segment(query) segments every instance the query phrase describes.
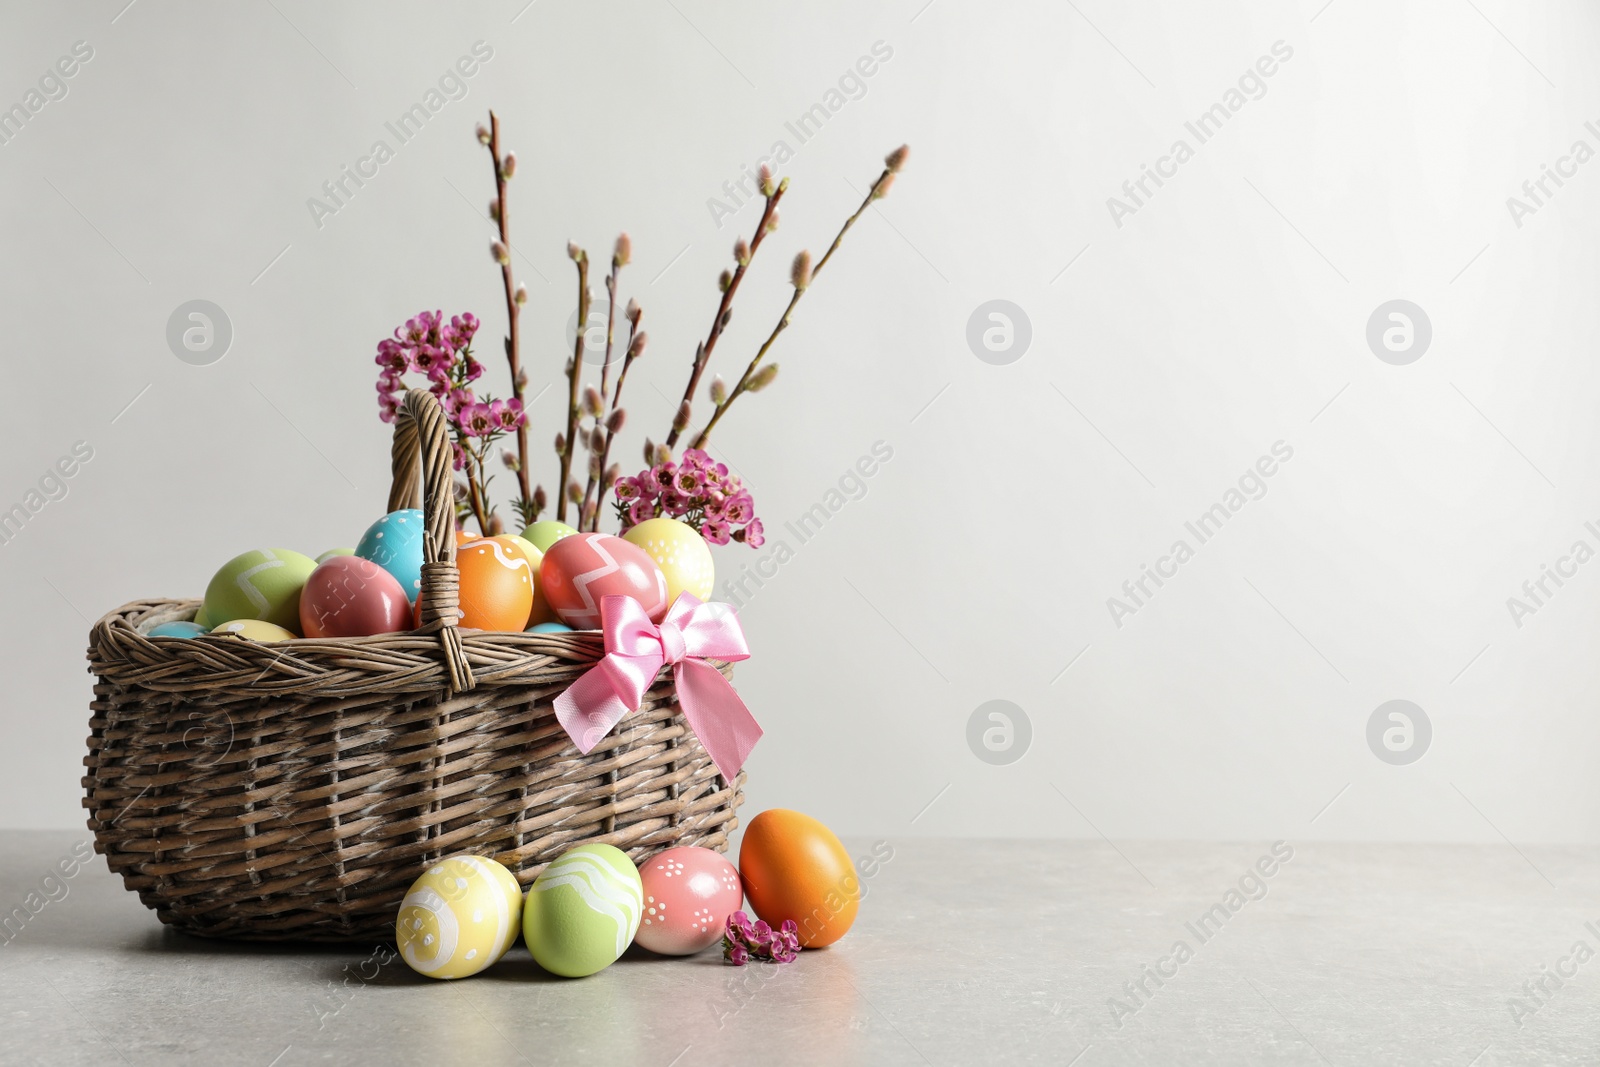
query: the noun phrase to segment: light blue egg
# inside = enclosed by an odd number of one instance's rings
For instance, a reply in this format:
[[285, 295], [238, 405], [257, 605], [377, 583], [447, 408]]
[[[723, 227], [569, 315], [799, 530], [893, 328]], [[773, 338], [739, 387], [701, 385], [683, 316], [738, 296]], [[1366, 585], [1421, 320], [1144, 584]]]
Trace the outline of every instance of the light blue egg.
[[424, 519], [420, 509], [405, 509], [388, 514], [371, 525], [360, 540], [354, 554], [377, 564], [397, 579], [414, 604], [420, 591], [420, 574], [423, 561]]
[[193, 638], [208, 631], [206, 627], [197, 623], [189, 621], [173, 621], [156, 625], [146, 632], [147, 637]]
[[541, 622], [530, 627], [524, 632], [531, 633], [546, 633], [573, 632], [571, 627], [558, 622]]

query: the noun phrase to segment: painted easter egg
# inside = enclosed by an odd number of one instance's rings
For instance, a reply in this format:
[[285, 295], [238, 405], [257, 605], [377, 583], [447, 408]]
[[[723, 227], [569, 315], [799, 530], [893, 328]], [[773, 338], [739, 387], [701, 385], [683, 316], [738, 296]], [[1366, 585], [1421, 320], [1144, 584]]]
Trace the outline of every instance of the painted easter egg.
[[424, 518], [420, 509], [403, 509], [385, 515], [370, 526], [359, 541], [354, 555], [376, 563], [396, 578], [410, 601], [415, 602], [420, 589], [421, 568], [424, 560]]
[[643, 892], [639, 872], [623, 851], [606, 844], [589, 844], [570, 849], [549, 865], [530, 886], [523, 907], [523, 935], [533, 957], [546, 971], [567, 977], [584, 977], [606, 968], [624, 953], [638, 929], [642, 911]]
[[747, 898], [759, 917], [775, 928], [790, 918], [798, 924], [801, 946], [808, 948], [825, 947], [845, 935], [857, 915], [861, 887], [848, 854], [836, 836], [822, 822], [796, 811], [771, 808], [756, 815], [745, 828], [738, 864]]
[[354, 555], [333, 557], [318, 566], [307, 581], [300, 600], [301, 629], [306, 637], [325, 638], [359, 637], [408, 630], [412, 625], [411, 606], [399, 582], [387, 571], [372, 561]]
[[208, 632], [215, 626], [215, 620], [212, 620], [206, 613], [202, 602], [202, 606], [196, 611], [194, 618], [194, 623]]
[[315, 558], [316, 563], [321, 564], [332, 558], [343, 556], [352, 556], [356, 554], [354, 548], [335, 548], [322, 553]]
[[553, 520], [543, 520], [534, 523], [523, 529], [519, 536], [533, 544], [542, 553], [547, 552], [550, 546], [558, 540], [579, 533], [576, 529], [564, 523]]
[[485, 538], [467, 542], [457, 549], [457, 562], [459, 577], [460, 627], [471, 629], [520, 632], [526, 627], [533, 603], [534, 575], [527, 556], [497, 539]]
[[679, 594], [686, 591], [702, 601], [710, 600], [714, 584], [714, 565], [709, 547], [699, 533], [687, 524], [672, 518], [659, 517], [649, 519], [630, 528], [623, 536], [624, 540], [644, 550], [662, 570], [667, 584], [667, 598], [669, 605], [676, 600]]
[[690, 955], [719, 942], [728, 917], [742, 906], [743, 894], [739, 873], [723, 855], [704, 847], [684, 846], [665, 850], [642, 861], [639, 866], [644, 899], [644, 913], [635, 939], [640, 946], [663, 955]]
[[210, 629], [196, 622], [182, 621], [174, 621], [159, 624], [146, 631], [146, 637], [192, 638], [206, 632]]
[[267, 643], [295, 639], [297, 635], [288, 629], [266, 621], [251, 619], [242, 619], [220, 623], [209, 632], [217, 634], [230, 634], [258, 642]]
[[659, 621], [669, 608], [666, 579], [659, 567], [642, 549], [618, 537], [597, 533], [581, 533], [558, 540], [546, 551], [541, 569], [541, 587], [545, 598], [562, 622], [580, 630], [598, 629], [601, 624], [601, 602], [605, 595], [625, 595], [639, 602], [653, 621]]
[[299, 600], [303, 586], [316, 566], [313, 560], [299, 553], [283, 549], [249, 551], [235, 557], [218, 570], [208, 585], [202, 609], [205, 619], [214, 623], [245, 619], [257, 619], [290, 629], [299, 626]]
[[558, 622], [541, 622], [528, 627], [525, 632], [530, 633], [560, 633], [573, 632], [571, 627]]
[[499, 960], [513, 944], [521, 927], [522, 891], [513, 874], [504, 866], [489, 858], [460, 854], [439, 860], [414, 882], [401, 902], [395, 925], [395, 939], [403, 959], [415, 972], [432, 978], [453, 979], [476, 974]]
[[502, 544], [511, 556], [519, 556], [528, 562], [533, 580], [533, 603], [525, 626], [539, 622], [553, 620], [554, 615], [545, 603], [540, 591], [539, 580], [543, 554], [538, 548], [519, 536], [503, 534], [494, 536], [490, 539]]

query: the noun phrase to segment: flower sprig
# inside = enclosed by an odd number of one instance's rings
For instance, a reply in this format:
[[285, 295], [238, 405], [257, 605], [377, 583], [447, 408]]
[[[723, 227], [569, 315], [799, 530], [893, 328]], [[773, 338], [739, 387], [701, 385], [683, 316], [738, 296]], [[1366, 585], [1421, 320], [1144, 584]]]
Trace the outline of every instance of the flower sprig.
[[765, 960], [781, 964], [791, 962], [797, 958], [801, 950], [796, 922], [791, 919], [785, 920], [776, 931], [764, 919], [752, 923], [746, 913], [741, 910], [733, 913], [726, 922], [723, 941], [724, 960], [736, 966], [743, 966], [752, 960]]
[[697, 529], [709, 544], [723, 545], [735, 540], [755, 548], [764, 544], [764, 526], [755, 513], [753, 498], [739, 478], [701, 449], [688, 449], [681, 464], [668, 461], [658, 463], [633, 477], [617, 479], [615, 508], [624, 533], [636, 524], [661, 516], [675, 518]]
[[380, 418], [385, 422], [395, 421], [407, 374], [421, 374], [427, 379], [429, 391], [439, 400], [451, 431], [454, 469], [464, 474], [460, 489], [464, 508], [473, 514], [485, 535], [499, 530], [499, 523], [490, 503], [487, 458], [494, 443], [506, 434], [519, 432], [527, 423], [521, 399], [494, 399], [486, 393], [480, 396], [471, 385], [481, 377], [485, 369], [472, 353], [471, 342], [481, 323], [470, 313], [452, 316], [447, 322], [440, 311], [423, 311], [395, 330], [393, 337], [379, 341], [375, 362], [381, 367], [377, 387]]

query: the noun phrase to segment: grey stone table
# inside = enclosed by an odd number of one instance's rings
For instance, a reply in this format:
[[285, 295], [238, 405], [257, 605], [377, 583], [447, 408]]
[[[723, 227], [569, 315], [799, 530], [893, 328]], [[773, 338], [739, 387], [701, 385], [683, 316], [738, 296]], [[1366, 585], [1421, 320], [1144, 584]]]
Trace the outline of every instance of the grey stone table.
[[[520, 946], [490, 972], [461, 982], [430, 982], [364, 948], [269, 947], [209, 942], [166, 931], [96, 858], [69, 880], [45, 881], [81, 834], [0, 833], [0, 907], [13, 915], [0, 949], [0, 1064], [419, 1064], [623, 1064], [659, 1067], [719, 1064], [1228, 1064], [1574, 1064], [1600, 1062], [1600, 865], [1596, 849], [1324, 844], [1238, 844], [900, 840], [870, 881], [856, 928], [837, 945], [785, 966], [727, 967], [715, 951], [687, 960], [658, 959], [636, 949], [600, 975], [574, 982], [545, 976]], [[873, 841], [848, 840], [852, 854], [869, 854]]]

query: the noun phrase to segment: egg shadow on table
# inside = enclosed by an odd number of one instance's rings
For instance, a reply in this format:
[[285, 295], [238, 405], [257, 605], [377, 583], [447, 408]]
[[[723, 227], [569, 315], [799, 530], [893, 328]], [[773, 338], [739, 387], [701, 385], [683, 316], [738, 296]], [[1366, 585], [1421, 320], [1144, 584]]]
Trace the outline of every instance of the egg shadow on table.
[[539, 966], [525, 946], [519, 942], [498, 961], [467, 980], [476, 981], [494, 981], [518, 983], [550, 983], [557, 984], [582, 980], [567, 978], [550, 972]]
[[632, 944], [614, 966], [645, 964], [654, 964], [680, 966], [692, 964], [696, 965], [726, 967], [719, 941], [717, 944], [690, 955], [671, 955], [656, 953], [642, 947], [636, 943]]

